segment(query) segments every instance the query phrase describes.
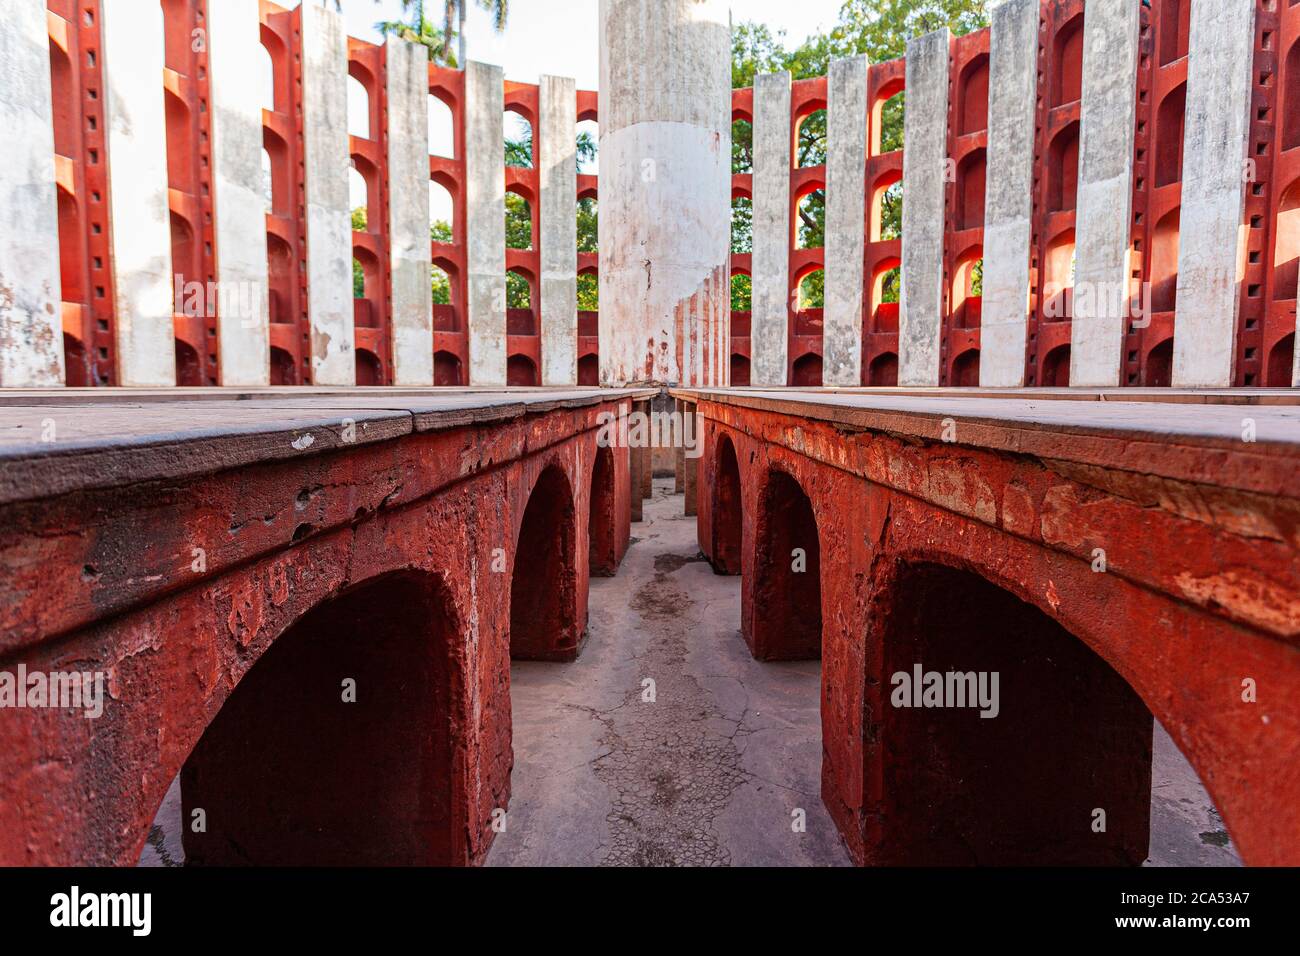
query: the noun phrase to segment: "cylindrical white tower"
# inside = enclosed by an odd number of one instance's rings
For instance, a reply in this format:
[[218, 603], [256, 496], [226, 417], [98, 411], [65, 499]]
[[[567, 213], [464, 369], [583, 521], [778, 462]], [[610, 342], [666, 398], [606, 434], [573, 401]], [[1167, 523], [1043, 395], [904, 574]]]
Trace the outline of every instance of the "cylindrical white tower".
[[599, 111], [600, 137], [600, 347], [602, 384], [616, 386], [634, 383], [679, 384], [689, 386], [727, 385], [729, 372], [731, 169], [730, 13], [726, 0], [600, 0], [601, 79]]

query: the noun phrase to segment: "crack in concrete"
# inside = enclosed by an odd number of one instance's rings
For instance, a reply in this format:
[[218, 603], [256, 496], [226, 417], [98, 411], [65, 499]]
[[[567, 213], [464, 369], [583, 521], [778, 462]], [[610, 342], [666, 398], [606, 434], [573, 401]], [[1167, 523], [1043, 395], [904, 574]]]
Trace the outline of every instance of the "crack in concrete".
[[714, 820], [749, 776], [740, 766], [740, 754], [732, 738], [708, 726], [713, 719], [736, 723], [722, 714], [713, 696], [686, 671], [687, 636], [698, 619], [691, 597], [670, 579], [681, 568], [700, 559], [699, 554], [656, 554], [654, 578], [636, 591], [631, 604], [649, 637], [639, 661], [643, 666], [642, 678], [654, 679], [654, 703], [642, 701], [643, 688], [630, 691], [621, 706], [600, 717], [607, 727], [600, 743], [610, 751], [593, 763], [596, 776], [609, 787], [614, 800], [607, 816], [611, 841], [601, 847], [601, 866], [729, 866], [732, 856], [714, 827]]

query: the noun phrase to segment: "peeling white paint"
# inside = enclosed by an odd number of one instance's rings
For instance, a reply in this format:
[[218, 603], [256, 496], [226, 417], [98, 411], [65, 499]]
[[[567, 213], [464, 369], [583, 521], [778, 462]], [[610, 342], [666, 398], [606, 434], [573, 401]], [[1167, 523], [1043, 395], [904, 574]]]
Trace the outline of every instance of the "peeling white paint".
[[352, 239], [349, 186], [349, 139], [347, 129], [347, 92], [348, 62], [347, 37], [342, 17], [332, 10], [308, 3], [301, 7], [304, 170], [307, 238], [308, 313], [311, 331], [310, 350], [314, 385], [353, 386], [356, 380], [352, 275]]
[[47, 12], [44, 0], [0, 0], [0, 159], [0, 387], [38, 387], [64, 384], [58, 227]]

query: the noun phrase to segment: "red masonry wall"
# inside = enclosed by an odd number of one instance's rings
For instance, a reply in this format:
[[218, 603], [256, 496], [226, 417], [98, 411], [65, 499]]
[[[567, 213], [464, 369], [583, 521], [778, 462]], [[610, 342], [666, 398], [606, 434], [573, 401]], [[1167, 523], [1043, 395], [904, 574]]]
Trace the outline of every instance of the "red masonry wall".
[[[112, 275], [108, 221], [108, 162], [102, 122], [99, 0], [48, 0], [66, 356], [69, 386], [110, 385], [116, 381]], [[303, 151], [300, 11], [260, 0], [261, 39], [274, 83], [273, 101], [263, 104], [263, 138], [270, 181], [271, 209], [267, 216], [271, 380], [274, 385], [311, 385]], [[181, 281], [207, 283], [217, 279], [209, 144], [206, 0], [161, 0], [165, 26], [165, 98], [173, 267]], [[367, 226], [353, 233], [354, 256], [365, 277], [365, 293], [354, 301], [358, 385], [392, 384], [391, 286], [388, 226], [386, 56], [384, 46], [349, 37], [349, 73], [365, 90], [369, 101], [368, 136], [350, 136], [350, 160], [367, 185]], [[453, 156], [430, 155], [430, 178], [452, 195], [452, 242], [431, 242], [432, 260], [450, 279], [451, 303], [433, 306], [436, 385], [465, 385], [468, 354], [463, 72], [431, 64], [428, 91], [452, 112]], [[529, 200], [533, 218], [534, 249], [508, 252], [508, 266], [526, 277], [531, 287], [532, 308], [511, 312], [509, 348], [512, 384], [537, 384], [540, 365], [538, 174], [535, 143], [532, 169], [508, 168], [507, 188]], [[175, 323], [177, 381], [182, 387], [220, 384], [216, 314], [187, 316], [178, 302]], [[595, 385], [598, 366], [597, 313], [580, 315], [579, 370]], [[537, 126], [538, 86], [506, 82], [506, 106]], [[583, 90], [577, 93], [578, 121], [597, 119], [597, 93]], [[576, 198], [597, 197], [597, 176], [581, 175]], [[595, 274], [597, 254], [581, 254], [579, 272]]]
[[110, 260], [107, 151], [105, 147], [103, 83], [98, 0], [47, 0], [59, 230], [62, 313], [67, 381], [70, 386], [111, 385], [116, 382], [113, 277]]

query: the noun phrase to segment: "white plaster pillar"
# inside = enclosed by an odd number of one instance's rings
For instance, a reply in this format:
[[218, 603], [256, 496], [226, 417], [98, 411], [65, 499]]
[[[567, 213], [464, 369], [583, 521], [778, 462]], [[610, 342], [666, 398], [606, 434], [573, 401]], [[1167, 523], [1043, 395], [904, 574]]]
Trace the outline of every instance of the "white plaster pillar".
[[725, 384], [728, 375], [731, 134], [730, 15], [725, 0], [600, 0], [601, 79], [600, 346], [603, 385], [656, 382], [691, 386]]
[[308, 3], [301, 5], [304, 171], [307, 226], [307, 281], [311, 344], [312, 380], [315, 385], [353, 386], [356, 380], [349, 172], [350, 165], [347, 109], [348, 47], [343, 18], [331, 9]]
[[988, 153], [984, 238], [983, 305], [981, 325], [980, 385], [984, 387], [1024, 387], [1025, 381], [1030, 282], [1033, 200], [1035, 111], [1036, 107], [1039, 0], [1008, 0], [991, 12]]
[[62, 331], [60, 263], [53, 132], [51, 79], [46, 6], [44, 0], [0, 0], [0, 151], [0, 387], [38, 387], [63, 385], [65, 378]]
[[754, 86], [751, 351], [751, 384], [755, 386], [784, 386], [788, 383], [789, 317], [790, 311], [789, 262], [792, 231], [790, 203], [793, 138], [791, 120], [792, 84], [790, 72], [755, 76]]
[[899, 386], [938, 386], [940, 379], [940, 348], [943, 307], [943, 279], [950, 33], [947, 28], [908, 41], [906, 56], [906, 97], [904, 145], [902, 267], [899, 330]]
[[1232, 387], [1242, 280], [1246, 263], [1247, 225], [1243, 223], [1250, 139], [1256, 0], [1193, 2], [1191, 11], [1180, 225], [1180, 236], [1172, 384], [1176, 387]]
[[1070, 383], [1074, 387], [1115, 387], [1121, 384], [1124, 334], [1130, 317], [1129, 299], [1132, 288], [1132, 204], [1136, 95], [1140, 3], [1123, 0], [1089, 0], [1085, 9], [1080, 145]]
[[466, 67], [466, 118], [467, 248], [469, 290], [468, 313], [469, 351], [469, 385], [505, 387], [507, 380], [506, 247], [505, 222], [504, 103], [504, 76], [501, 68], [471, 61]]
[[389, 222], [391, 258], [392, 310], [391, 320], [394, 384], [400, 386], [432, 386], [434, 381], [429, 186], [428, 118], [428, 50], [423, 46], [389, 37], [386, 43], [388, 129]]
[[866, 55], [832, 61], [828, 78], [828, 137], [825, 246], [825, 306], [823, 316], [823, 381], [826, 386], [855, 387], [862, 384], [861, 366], [862, 355], [867, 137], [867, 93], [868, 61]]
[[[270, 383], [268, 268], [262, 153], [263, 145], [260, 74], [254, 65], [260, 61], [260, 22], [258, 0], [226, 0], [208, 5], [208, 38], [211, 127], [211, 174], [213, 194], [216, 270], [221, 305], [218, 325], [220, 377], [222, 386], [266, 386]], [[186, 281], [201, 281], [201, 277], [185, 277]]]
[[542, 385], [547, 386], [572, 386], [577, 384], [577, 251], [576, 83], [573, 79], [542, 75], [540, 82], [539, 118], [541, 305], [541, 345]]

